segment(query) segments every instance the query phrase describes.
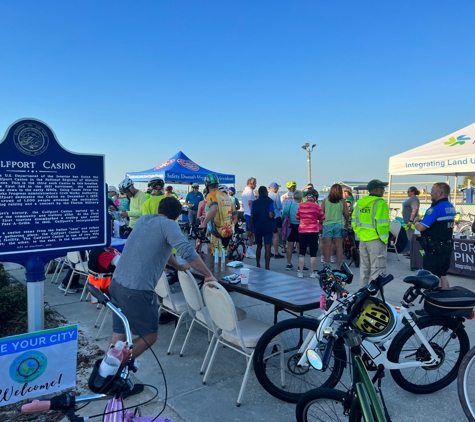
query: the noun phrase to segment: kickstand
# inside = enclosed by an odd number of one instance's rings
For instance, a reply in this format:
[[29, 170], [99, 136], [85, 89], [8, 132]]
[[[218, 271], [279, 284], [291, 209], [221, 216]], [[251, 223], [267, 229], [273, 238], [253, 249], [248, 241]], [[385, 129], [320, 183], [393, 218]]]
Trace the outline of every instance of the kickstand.
[[384, 411], [387, 422], [392, 422], [392, 419], [391, 419], [389, 414], [387, 408], [382, 392], [381, 383], [382, 385], [382, 378], [385, 376], [384, 369], [378, 369], [377, 373], [376, 373], [375, 377], [378, 377], [377, 382], [377, 390], [380, 396]]

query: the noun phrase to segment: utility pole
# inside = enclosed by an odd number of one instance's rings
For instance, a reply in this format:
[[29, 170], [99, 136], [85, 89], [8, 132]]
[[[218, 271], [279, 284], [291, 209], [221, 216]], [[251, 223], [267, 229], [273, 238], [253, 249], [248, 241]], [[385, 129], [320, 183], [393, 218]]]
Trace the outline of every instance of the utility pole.
[[310, 144], [309, 143], [305, 143], [302, 147], [307, 153], [308, 174], [308, 182], [309, 184], [312, 183], [311, 166], [311, 154], [316, 144], [313, 144], [310, 148]]

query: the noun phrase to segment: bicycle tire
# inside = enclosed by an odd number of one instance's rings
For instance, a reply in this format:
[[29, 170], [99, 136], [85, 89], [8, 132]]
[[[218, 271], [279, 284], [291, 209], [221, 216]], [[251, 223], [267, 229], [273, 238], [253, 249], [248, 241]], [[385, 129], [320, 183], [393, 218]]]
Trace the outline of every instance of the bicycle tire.
[[[303, 368], [295, 366], [301, 356], [298, 349], [302, 341], [310, 333], [314, 333], [319, 323], [316, 319], [301, 317], [284, 320], [278, 323], [265, 332], [256, 345], [253, 360], [254, 371], [259, 382], [268, 393], [281, 400], [292, 403], [296, 403], [302, 394], [312, 389], [319, 387], [331, 388], [336, 386], [341, 377], [346, 366], [346, 351], [342, 343], [336, 342], [334, 346], [328, 369], [324, 372], [318, 371], [310, 367]], [[275, 345], [270, 343], [279, 335], [280, 346], [285, 351], [284, 356], [285, 378], [286, 385], [282, 387], [280, 364], [280, 354], [275, 351]]]
[[[439, 356], [443, 358], [439, 365], [431, 367], [413, 367], [402, 370], [391, 370], [391, 375], [396, 383], [405, 390], [417, 394], [427, 394], [440, 390], [454, 381], [457, 376], [459, 367], [464, 356], [469, 351], [469, 337], [458, 319], [428, 316], [420, 319], [417, 325]], [[397, 335], [391, 344], [387, 358], [393, 362], [401, 362], [402, 354], [407, 354], [406, 362], [430, 359], [427, 350], [421, 343], [410, 325], [405, 325]]]
[[[463, 410], [467, 418], [471, 422], [475, 422], [475, 393], [473, 393], [473, 383], [475, 379], [475, 346], [464, 356], [459, 369], [457, 381], [457, 386], [459, 399]], [[468, 396], [473, 396], [472, 398]]]
[[360, 254], [358, 249], [354, 248], [352, 250], [352, 258], [355, 266], [357, 269], [360, 265]]
[[[351, 406], [351, 402], [348, 403], [348, 393], [338, 390], [327, 388], [318, 388], [309, 391], [301, 396], [296, 407], [296, 418], [297, 422], [314, 422], [319, 421], [323, 422], [332, 421], [348, 421], [348, 415], [343, 412]], [[361, 420], [361, 414], [356, 420]]]
[[244, 243], [245, 242], [239, 241], [232, 249], [228, 254], [228, 259], [234, 261], [242, 261], [245, 255], [246, 247]]

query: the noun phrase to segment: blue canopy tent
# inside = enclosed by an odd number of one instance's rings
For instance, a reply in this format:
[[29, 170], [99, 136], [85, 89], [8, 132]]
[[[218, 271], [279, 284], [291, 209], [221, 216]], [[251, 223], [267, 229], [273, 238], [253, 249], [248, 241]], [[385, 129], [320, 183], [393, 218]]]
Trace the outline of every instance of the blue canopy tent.
[[221, 184], [235, 184], [235, 175], [225, 174], [209, 170], [200, 166], [186, 156], [183, 152], [179, 151], [173, 157], [161, 164], [151, 169], [138, 172], [128, 172], [125, 174], [135, 182], [147, 182], [154, 178], [161, 178], [167, 183], [187, 184], [196, 183], [203, 184], [205, 176], [211, 173], [217, 174]]

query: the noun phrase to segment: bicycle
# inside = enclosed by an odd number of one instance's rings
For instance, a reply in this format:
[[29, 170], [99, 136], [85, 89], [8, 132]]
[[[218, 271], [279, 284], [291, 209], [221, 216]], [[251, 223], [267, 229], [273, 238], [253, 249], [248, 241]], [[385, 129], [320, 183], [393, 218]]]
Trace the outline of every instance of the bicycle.
[[[113, 305], [107, 296], [88, 282], [86, 289], [97, 299], [99, 303], [108, 308], [122, 320], [125, 328], [126, 340], [130, 353], [116, 374], [105, 378], [99, 376], [99, 367], [102, 360], [96, 361], [88, 383], [90, 390], [97, 394], [81, 396], [73, 396], [67, 393], [59, 394], [47, 400], [35, 400], [23, 405], [19, 409], [21, 413], [37, 413], [49, 410], [62, 411], [71, 422], [83, 422], [91, 418], [103, 415], [103, 422], [173, 422], [169, 419], [157, 417], [160, 415], [152, 417], [142, 417], [140, 407], [135, 405], [135, 412], [124, 406], [123, 395], [133, 390], [134, 383], [130, 376], [130, 372], [137, 372], [139, 364], [132, 358], [133, 347], [132, 336], [127, 318], [120, 309]], [[104, 414], [80, 417], [76, 415], [76, 405], [82, 403], [88, 403], [93, 401], [109, 399]], [[143, 405], [152, 401], [158, 396], [157, 389], [154, 397], [140, 405]], [[166, 405], [166, 397], [165, 402], [161, 414]]]
[[[288, 402], [297, 402], [301, 395], [312, 388], [323, 387], [333, 388], [340, 380], [346, 365], [346, 351], [340, 338], [325, 335], [327, 329], [331, 329], [349, 314], [354, 320], [353, 328], [362, 329], [356, 325], [355, 312], [371, 310], [369, 305], [378, 312], [384, 311], [389, 324], [386, 328], [381, 322], [382, 331], [376, 330], [375, 335], [367, 333], [361, 347], [364, 352], [363, 360], [368, 368], [373, 369], [381, 365], [390, 370], [391, 376], [398, 385], [407, 391], [418, 394], [426, 394], [440, 390], [455, 380], [463, 356], [468, 352], [470, 343], [463, 324], [467, 316], [447, 306], [431, 304], [446, 290], [438, 290], [439, 278], [422, 269], [414, 276], [407, 276], [403, 281], [413, 285], [405, 292], [401, 308], [396, 309], [384, 301], [371, 297], [382, 291], [381, 276], [352, 295], [334, 299], [329, 308], [317, 319], [304, 317], [285, 320], [273, 326], [262, 336], [255, 348], [254, 365], [256, 376], [263, 388], [275, 397]], [[322, 357], [325, 366], [322, 371], [312, 371], [305, 354], [308, 349], [316, 350]], [[424, 302], [425, 316], [419, 317], [408, 310], [419, 296]], [[281, 355], [280, 350], [284, 350], [284, 371], [281, 370]], [[394, 278], [389, 275], [383, 278], [385, 284]], [[365, 323], [370, 324], [371, 316], [367, 313]]]
[[457, 381], [457, 387], [459, 399], [463, 410], [467, 418], [471, 422], [475, 422], [475, 392], [473, 388], [475, 377], [475, 347], [473, 347], [465, 356], [460, 366]]
[[242, 218], [238, 220], [235, 226], [234, 234], [233, 235], [228, 246], [227, 255], [227, 259], [231, 261], [242, 261], [246, 254], [246, 246], [244, 238], [245, 230], [244, 228], [245, 220], [246, 219]]
[[358, 268], [360, 264], [360, 254], [357, 245], [354, 231], [351, 226], [348, 230], [348, 235], [344, 238], [343, 249], [343, 253], [346, 257], [346, 258], [351, 260], [349, 265], [350, 267], [353, 262], [356, 268]]
[[205, 233], [206, 232], [206, 228], [202, 228], [197, 225], [195, 225], [191, 227], [192, 232], [191, 233], [191, 239], [195, 239], [196, 240], [195, 245], [195, 249], [198, 254], [205, 253], [202, 251], [202, 247], [204, 244], [208, 244], [211, 242], [208, 238]]
[[[353, 369], [352, 384], [348, 391], [344, 391], [326, 388], [319, 388], [311, 390], [301, 396], [296, 407], [296, 422], [329, 421], [360, 421], [362, 417], [367, 421], [385, 422], [390, 420], [383, 398], [381, 390], [381, 381], [384, 376], [384, 369], [381, 365], [371, 381], [367, 370], [361, 358], [361, 343], [363, 339], [361, 333], [357, 330], [352, 330], [348, 325], [343, 325], [337, 330], [337, 335], [343, 338], [346, 346], [350, 348], [351, 360]], [[307, 357], [310, 364], [317, 370], [321, 369], [322, 362], [319, 356], [312, 350], [307, 350]], [[374, 386], [377, 381], [381, 399], [381, 403], [377, 395], [378, 392]]]
[[470, 213], [462, 215], [460, 212], [457, 212], [454, 222], [454, 234], [462, 237], [469, 238], [472, 232], [471, 228], [475, 217], [475, 215]]

